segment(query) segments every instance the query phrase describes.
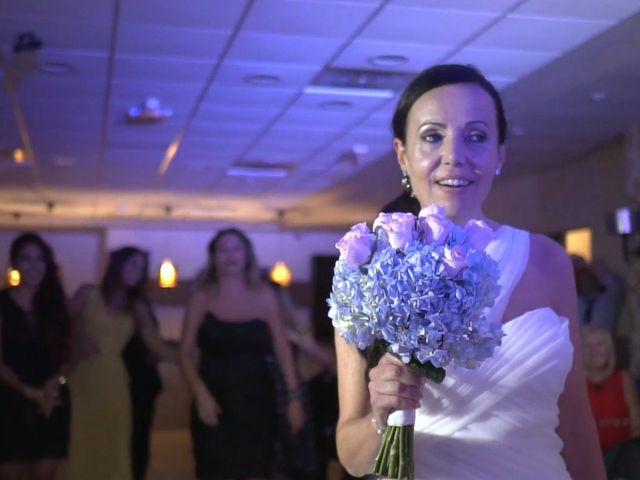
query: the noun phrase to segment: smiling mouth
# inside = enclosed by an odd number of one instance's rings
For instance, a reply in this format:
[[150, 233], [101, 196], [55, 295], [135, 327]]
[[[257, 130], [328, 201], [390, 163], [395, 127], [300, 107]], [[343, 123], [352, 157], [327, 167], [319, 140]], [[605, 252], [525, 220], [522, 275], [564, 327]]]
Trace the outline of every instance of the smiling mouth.
[[445, 179], [437, 180], [436, 183], [437, 185], [446, 187], [451, 188], [460, 188], [464, 187], [469, 186], [472, 182], [466, 179], [460, 178], [449, 178]]

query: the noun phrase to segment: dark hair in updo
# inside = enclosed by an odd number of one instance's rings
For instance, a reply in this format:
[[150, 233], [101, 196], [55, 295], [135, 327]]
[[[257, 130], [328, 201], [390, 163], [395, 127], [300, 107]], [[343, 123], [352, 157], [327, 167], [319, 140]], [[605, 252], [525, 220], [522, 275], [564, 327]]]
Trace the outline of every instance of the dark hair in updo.
[[507, 123], [501, 98], [495, 87], [475, 68], [471, 66], [455, 64], [444, 64], [431, 67], [423, 71], [408, 84], [398, 103], [392, 119], [392, 127], [394, 138], [398, 138], [404, 143], [406, 139], [406, 125], [409, 112], [413, 105], [422, 95], [431, 90], [446, 85], [465, 83], [477, 85], [489, 94], [493, 100], [495, 106], [499, 139], [499, 144], [503, 144], [506, 139]]

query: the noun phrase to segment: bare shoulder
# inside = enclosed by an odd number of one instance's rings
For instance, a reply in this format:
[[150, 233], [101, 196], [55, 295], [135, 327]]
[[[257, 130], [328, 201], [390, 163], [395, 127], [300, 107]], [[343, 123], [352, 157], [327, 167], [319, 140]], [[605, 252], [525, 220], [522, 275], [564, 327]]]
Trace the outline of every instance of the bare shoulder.
[[567, 305], [575, 295], [575, 289], [573, 267], [570, 258], [562, 246], [545, 235], [537, 234], [531, 234], [530, 260], [530, 264], [540, 281], [538, 284], [545, 290], [557, 311], [564, 311]]
[[533, 264], [540, 272], [554, 275], [572, 273], [572, 265], [569, 257], [563, 247], [559, 244], [545, 235], [532, 233], [530, 237], [531, 238], [530, 247], [530, 259]]
[[255, 287], [257, 295], [260, 300], [265, 306], [270, 307], [276, 305], [277, 299], [276, 294], [273, 288], [271, 288], [267, 283], [261, 282]]
[[199, 287], [193, 290], [189, 298], [187, 307], [188, 311], [194, 314], [199, 315], [208, 309], [211, 299], [211, 293], [210, 289], [205, 286]]

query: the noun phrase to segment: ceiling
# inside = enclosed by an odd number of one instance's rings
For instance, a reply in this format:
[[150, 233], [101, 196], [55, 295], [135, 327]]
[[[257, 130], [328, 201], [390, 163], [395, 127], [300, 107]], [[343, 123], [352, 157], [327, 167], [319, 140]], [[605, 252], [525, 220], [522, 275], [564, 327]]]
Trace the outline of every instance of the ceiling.
[[[289, 227], [337, 227], [369, 215], [399, 192], [399, 175], [392, 156], [389, 122], [400, 89], [413, 74], [436, 62], [470, 63], [480, 68], [503, 92], [510, 124], [509, 161], [501, 181], [574, 161], [592, 149], [615, 138], [640, 120], [640, 0], [189, 0], [136, 0], [44, 2], [40, 0], [0, 0], [0, 42], [4, 90], [0, 91], [0, 191], [0, 224], [102, 225], [153, 222], [279, 222]], [[173, 114], [159, 124], [129, 124], [125, 118], [129, 109], [140, 105], [151, 96]], [[19, 33], [33, 32], [42, 42], [42, 48], [15, 53], [12, 47]], [[16, 147], [26, 148], [26, 160], [18, 165], [9, 154]]]

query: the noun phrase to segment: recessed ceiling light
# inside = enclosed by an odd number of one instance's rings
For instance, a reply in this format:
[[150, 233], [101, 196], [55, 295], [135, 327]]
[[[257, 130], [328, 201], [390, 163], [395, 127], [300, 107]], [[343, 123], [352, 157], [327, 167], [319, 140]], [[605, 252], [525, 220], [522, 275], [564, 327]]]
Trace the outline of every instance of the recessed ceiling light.
[[397, 66], [405, 64], [408, 62], [408, 58], [406, 56], [400, 55], [386, 54], [388, 55], [379, 55], [369, 58], [368, 61], [371, 65], [387, 67], [392, 66]]
[[70, 72], [74, 69], [71, 65], [60, 62], [44, 62], [39, 65], [39, 70], [46, 73], [55, 74], [65, 74]]
[[353, 103], [348, 101], [335, 100], [337, 101], [329, 101], [323, 102], [319, 104], [320, 108], [330, 110], [344, 110], [349, 109], [353, 107]]
[[608, 96], [606, 92], [602, 91], [594, 91], [589, 94], [591, 100], [595, 102], [601, 102], [607, 100]]
[[276, 84], [281, 81], [280, 77], [274, 75], [260, 74], [252, 75], [244, 77], [245, 82], [249, 83], [253, 85], [262, 86], [268, 86]]

